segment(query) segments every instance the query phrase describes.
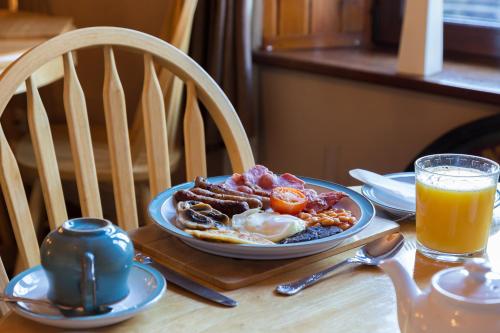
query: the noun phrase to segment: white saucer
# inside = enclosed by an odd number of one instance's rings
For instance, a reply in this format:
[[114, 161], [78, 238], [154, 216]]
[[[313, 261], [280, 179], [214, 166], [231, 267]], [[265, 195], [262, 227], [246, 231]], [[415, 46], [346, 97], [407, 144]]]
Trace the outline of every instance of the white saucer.
[[[398, 217], [409, 216], [415, 214], [415, 208], [409, 209], [404, 205], [397, 202], [394, 197], [389, 195], [383, 190], [373, 187], [366, 184], [361, 187], [361, 193], [377, 206], [394, 215]], [[415, 174], [412, 172], [404, 172], [400, 173], [396, 173], [383, 175], [386, 177], [399, 181], [412, 184], [415, 184]]]
[[[412, 217], [415, 213], [415, 208], [411, 209], [408, 209], [403, 205], [397, 202], [394, 197], [389, 195], [383, 190], [364, 184], [361, 189], [362, 194], [378, 207], [397, 217], [405, 217], [403, 216]], [[399, 173], [387, 174], [384, 176], [395, 180], [411, 184], [415, 184], [415, 176], [414, 172], [403, 172]], [[500, 206], [500, 184], [498, 184], [494, 207]]]
[[[159, 300], [166, 290], [166, 283], [164, 277], [156, 270], [148, 266], [136, 263], [134, 263], [130, 272], [128, 280], [130, 292], [126, 298], [119, 302], [112, 305], [110, 312], [104, 314], [73, 317], [64, 316], [58, 309], [47, 306], [30, 304], [21, 302], [9, 304], [13, 311], [21, 316], [44, 324], [63, 328], [76, 329], [83, 329], [100, 327], [114, 324], [127, 319], [144, 310]], [[24, 297], [38, 299], [46, 299], [48, 288], [48, 281], [46, 277], [45, 272], [41, 266], [36, 266], [19, 274], [10, 281], [5, 290], [5, 295]]]

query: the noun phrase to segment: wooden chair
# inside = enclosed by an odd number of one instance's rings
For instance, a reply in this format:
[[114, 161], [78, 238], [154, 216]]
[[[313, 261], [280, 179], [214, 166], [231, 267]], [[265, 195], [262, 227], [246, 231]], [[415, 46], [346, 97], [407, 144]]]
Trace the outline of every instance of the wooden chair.
[[[103, 94], [106, 129], [109, 145], [111, 173], [118, 225], [128, 231], [138, 226], [133, 167], [124, 94], [116, 66], [114, 48], [123, 48], [144, 55], [144, 74], [141, 110], [143, 119], [149, 184], [152, 196], [171, 186], [167, 127], [163, 96], [155, 66], [166, 68], [187, 85], [186, 107], [183, 123], [187, 180], [191, 180], [197, 175], [206, 176], [206, 165], [204, 127], [198, 104], [198, 100], [204, 105], [220, 132], [227, 149], [232, 168], [236, 172], [242, 172], [255, 164], [251, 148], [243, 127], [229, 100], [209, 75], [193, 60], [173, 46], [155, 37], [129, 29], [106, 27], [97, 27], [71, 31], [47, 41], [26, 53], [0, 75], [0, 117], [19, 85], [25, 81], [27, 89], [29, 129], [36, 158], [39, 177], [51, 229], [61, 225], [67, 218], [59, 165], [56, 156], [51, 128], [41, 99], [31, 76], [41, 66], [56, 57], [62, 56], [64, 64], [64, 88], [63, 97], [72, 156], [75, 169], [77, 187], [83, 216], [101, 217], [102, 213], [98, 182], [84, 93], [79, 82], [74, 65], [73, 54], [82, 48], [101, 47], [104, 53], [104, 85]], [[30, 267], [39, 264], [39, 248], [18, 163], [2, 127], [0, 127], [0, 182], [22, 260]]]
[[[9, 280], [2, 261], [1, 256], [0, 258], [0, 291], [4, 290]], [[6, 314], [9, 310], [9, 309], [5, 303], [1, 302], [0, 303], [0, 317], [1, 317]]]
[[[18, 11], [18, 0], [9, 0], [7, 9], [0, 10], [0, 72], [4, 71], [7, 67], [24, 53], [35, 46], [51, 38], [60, 34], [74, 29], [72, 17], [54, 16], [28, 12]], [[58, 57], [53, 59], [42, 66], [32, 75], [34, 81], [39, 88], [63, 78], [63, 64], [62, 57]], [[8, 219], [4, 220], [4, 214], [0, 213], [0, 254], [15, 251], [12, 245], [16, 246], [8, 228]], [[37, 199], [41, 200], [41, 190], [38, 183], [33, 192], [33, 202]], [[26, 88], [23, 82], [16, 90], [16, 94], [20, 94], [25, 92]], [[11, 258], [4, 258], [6, 265], [11, 266]], [[5, 210], [2, 203], [1, 211]]]
[[[35, 46], [51, 38], [60, 34], [74, 29], [72, 18], [68, 17], [52, 16], [42, 14], [18, 11], [18, 0], [8, 0], [8, 9], [0, 10], [0, 72], [4, 70], [7, 66], [18, 58], [25, 52]], [[39, 69], [36, 74], [36, 82], [39, 87], [49, 84], [61, 78], [63, 73], [62, 64], [62, 59], [56, 58]], [[17, 88], [17, 93], [21, 93], [25, 92], [25, 87], [23, 83]]]
[[[177, 169], [181, 163], [182, 148], [177, 139], [180, 125], [179, 120], [182, 94], [184, 85], [182, 81], [174, 77], [171, 72], [162, 67], [159, 72], [159, 82], [166, 105], [167, 125], [169, 135], [170, 165], [173, 170]], [[141, 113], [139, 106], [130, 131], [131, 144], [132, 168], [135, 180], [144, 184], [148, 177], [148, 172]], [[186, 53], [188, 52], [192, 23], [197, 4], [197, 0], [180, 1], [180, 6], [175, 12], [172, 20], [175, 24], [171, 40], [171, 44]], [[75, 180], [76, 172], [71, 156], [71, 147], [69, 143], [68, 132], [65, 125], [54, 125], [52, 133], [62, 180]], [[94, 154], [97, 171], [98, 180], [107, 183], [112, 181], [112, 168], [108, 143], [106, 139], [106, 128], [102, 126], [96, 126], [91, 129], [94, 146]], [[17, 143], [14, 151], [20, 165], [28, 173], [35, 174], [37, 167], [36, 156], [28, 134]], [[35, 225], [38, 225], [42, 204], [42, 197], [40, 184], [36, 179], [31, 188], [30, 205], [34, 218]], [[138, 193], [143, 201], [141, 206], [146, 206], [151, 198], [147, 186], [141, 186]], [[147, 219], [146, 209], [143, 209], [143, 220]], [[170, 22], [165, 22], [164, 25], [173, 24]], [[163, 31], [168, 30], [163, 26]]]

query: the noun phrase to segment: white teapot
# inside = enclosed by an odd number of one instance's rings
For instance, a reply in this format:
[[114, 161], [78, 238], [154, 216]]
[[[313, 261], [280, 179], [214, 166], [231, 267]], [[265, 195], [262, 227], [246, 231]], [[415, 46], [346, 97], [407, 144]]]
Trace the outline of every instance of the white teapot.
[[490, 265], [486, 260], [477, 258], [466, 262], [464, 266], [445, 269], [435, 274], [432, 278], [430, 287], [424, 291], [420, 290], [408, 272], [397, 259], [390, 259], [382, 262], [380, 266], [390, 277], [395, 287], [397, 299], [397, 307], [399, 327], [402, 333], [444, 333], [448, 332], [459, 333], [487, 333], [500, 332], [500, 274], [492, 270]]

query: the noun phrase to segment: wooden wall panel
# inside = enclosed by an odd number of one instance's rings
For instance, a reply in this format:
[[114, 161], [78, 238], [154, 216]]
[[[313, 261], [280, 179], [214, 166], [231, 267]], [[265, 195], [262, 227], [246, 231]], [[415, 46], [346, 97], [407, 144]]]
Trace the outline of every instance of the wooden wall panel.
[[342, 0], [341, 17], [341, 28], [342, 32], [361, 32], [363, 29], [365, 21], [364, 17], [365, 11], [365, 0]]
[[341, 23], [339, 19], [340, 15], [341, 4], [342, 0], [311, 0], [311, 34], [327, 34], [340, 31]]
[[263, 48], [269, 51], [275, 49], [321, 48], [332, 47], [345, 47], [361, 45], [369, 34], [369, 28], [371, 24], [370, 16], [371, 0], [263, 0]]
[[306, 35], [309, 31], [309, 12], [310, 0], [279, 0], [278, 29], [278, 33], [280, 36], [297, 35]]
[[269, 38], [276, 37], [278, 32], [278, 0], [263, 0], [263, 34], [264, 38]]

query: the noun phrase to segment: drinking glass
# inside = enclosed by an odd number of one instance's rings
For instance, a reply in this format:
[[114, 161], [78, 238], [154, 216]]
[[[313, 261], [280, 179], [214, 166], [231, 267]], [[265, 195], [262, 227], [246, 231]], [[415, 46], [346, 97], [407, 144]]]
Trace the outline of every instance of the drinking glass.
[[486, 247], [493, 215], [493, 209], [499, 173], [499, 165], [495, 162], [485, 158], [470, 155], [456, 154], [438, 154], [419, 158], [415, 163], [416, 189], [416, 226], [417, 248], [420, 253], [435, 260], [448, 261], [462, 261], [467, 258], [482, 255]]

